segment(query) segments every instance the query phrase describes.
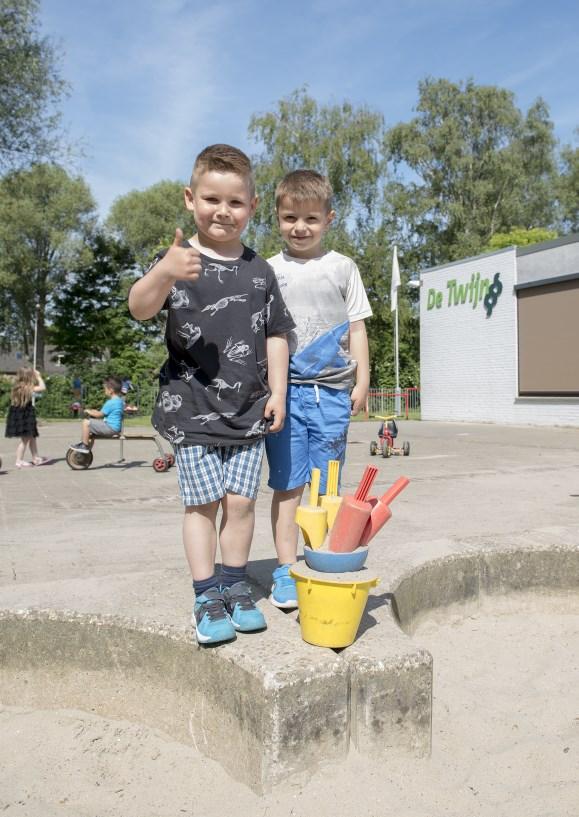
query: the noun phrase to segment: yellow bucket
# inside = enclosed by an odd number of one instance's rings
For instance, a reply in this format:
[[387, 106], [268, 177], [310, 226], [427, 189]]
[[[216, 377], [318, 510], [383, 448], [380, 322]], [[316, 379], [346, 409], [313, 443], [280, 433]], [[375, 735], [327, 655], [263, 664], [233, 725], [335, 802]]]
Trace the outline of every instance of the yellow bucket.
[[314, 645], [333, 648], [346, 647], [354, 642], [368, 598], [370, 588], [380, 583], [378, 578], [369, 574], [367, 570], [361, 570], [354, 573], [335, 574], [321, 573], [299, 563], [290, 567], [290, 573], [296, 581], [301, 632], [303, 640]]

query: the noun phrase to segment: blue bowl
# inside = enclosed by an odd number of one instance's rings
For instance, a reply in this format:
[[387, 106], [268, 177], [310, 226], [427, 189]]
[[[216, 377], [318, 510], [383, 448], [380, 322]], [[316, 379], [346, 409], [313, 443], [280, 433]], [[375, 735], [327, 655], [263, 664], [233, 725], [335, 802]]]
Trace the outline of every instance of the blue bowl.
[[352, 572], [360, 570], [365, 563], [368, 555], [368, 546], [364, 547], [359, 547], [351, 552], [334, 552], [325, 550], [313, 549], [305, 544], [304, 549], [305, 561], [310, 568], [317, 571], [329, 573]]

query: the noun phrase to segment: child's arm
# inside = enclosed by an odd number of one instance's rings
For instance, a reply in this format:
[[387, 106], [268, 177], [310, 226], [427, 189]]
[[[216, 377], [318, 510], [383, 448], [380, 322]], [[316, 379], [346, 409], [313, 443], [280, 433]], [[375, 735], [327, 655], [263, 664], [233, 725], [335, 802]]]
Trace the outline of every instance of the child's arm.
[[367, 335], [364, 320], [359, 320], [350, 323], [350, 340], [349, 344], [351, 357], [357, 361], [356, 378], [356, 383], [351, 394], [351, 401], [352, 403], [351, 414], [355, 416], [365, 408], [368, 393], [370, 376], [369, 369], [369, 352]]
[[264, 417], [269, 418], [273, 416], [274, 421], [270, 428], [270, 433], [275, 433], [281, 430], [284, 424], [286, 411], [286, 400], [289, 358], [289, 354], [287, 338], [285, 335], [268, 335], [266, 342], [268, 369], [268, 381], [271, 393], [264, 409]]
[[147, 274], [133, 285], [130, 291], [128, 301], [129, 309], [134, 318], [138, 320], [146, 320], [152, 318], [160, 311], [176, 280], [197, 281], [202, 270], [200, 255], [197, 249], [182, 247], [183, 235], [182, 231], [177, 227], [174, 242], [161, 260], [153, 266]]
[[36, 377], [37, 383], [33, 388], [33, 393], [41, 393], [46, 390], [46, 386], [44, 381], [40, 373], [36, 370], [33, 371]]
[[104, 414], [102, 411], [94, 409], [85, 409], [85, 414], [90, 417], [100, 419], [104, 418]]

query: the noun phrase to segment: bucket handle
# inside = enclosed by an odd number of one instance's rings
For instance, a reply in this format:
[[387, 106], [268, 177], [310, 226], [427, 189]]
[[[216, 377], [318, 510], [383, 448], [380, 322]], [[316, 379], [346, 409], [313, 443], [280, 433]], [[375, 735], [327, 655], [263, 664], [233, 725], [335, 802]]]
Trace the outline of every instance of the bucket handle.
[[[358, 590], [358, 584], [353, 582], [351, 590], [352, 598], [355, 598]], [[368, 585], [368, 587], [375, 587], [379, 584], [380, 580], [381, 579], [377, 578], [372, 580], [371, 581]]]

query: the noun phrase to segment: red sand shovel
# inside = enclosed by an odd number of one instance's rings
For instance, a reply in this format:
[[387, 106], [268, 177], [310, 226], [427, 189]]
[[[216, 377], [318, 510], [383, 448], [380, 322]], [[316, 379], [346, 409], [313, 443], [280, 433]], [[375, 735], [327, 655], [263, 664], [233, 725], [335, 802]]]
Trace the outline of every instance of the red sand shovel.
[[409, 478], [402, 476], [388, 489], [388, 491], [374, 503], [370, 516], [362, 533], [360, 541], [360, 545], [365, 546], [379, 531], [390, 518], [392, 515], [389, 505], [409, 483]]
[[359, 546], [362, 533], [369, 519], [373, 504], [367, 501], [367, 496], [377, 474], [378, 470], [375, 466], [367, 466], [354, 496], [344, 496], [333, 525], [329, 539], [329, 550], [335, 552], [351, 552]]

